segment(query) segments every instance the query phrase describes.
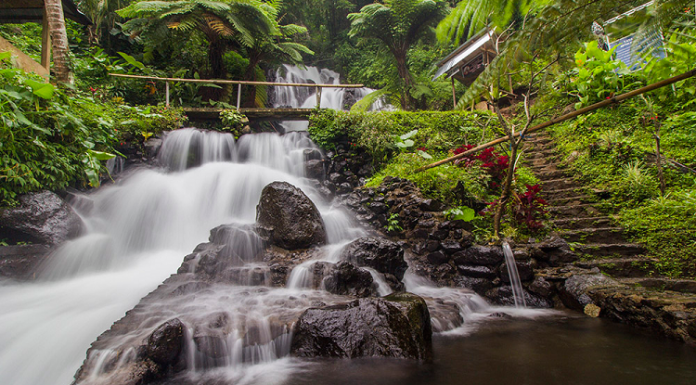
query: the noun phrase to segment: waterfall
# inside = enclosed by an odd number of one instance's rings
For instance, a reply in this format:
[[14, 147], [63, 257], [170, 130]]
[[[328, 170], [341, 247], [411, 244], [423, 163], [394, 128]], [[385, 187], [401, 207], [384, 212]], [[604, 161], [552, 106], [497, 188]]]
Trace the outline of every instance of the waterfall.
[[[283, 65], [276, 71], [275, 76], [276, 81], [282, 83], [340, 84], [340, 75], [333, 71], [310, 66], [302, 68], [289, 65]], [[313, 108], [317, 107], [316, 87], [273, 87], [274, 97], [273, 108]], [[337, 110], [347, 110], [357, 101], [375, 90], [367, 88], [352, 89], [334, 88], [322, 88], [320, 107]], [[306, 130], [308, 123], [301, 121], [285, 121], [281, 123], [287, 132]], [[382, 101], [378, 99], [370, 109], [377, 111], [391, 108]]]
[[[185, 326], [186, 373], [198, 383], [208, 383], [206, 377], [220, 375], [232, 382], [269, 383], [291, 371], [292, 361], [286, 359], [292, 338], [291, 324], [306, 308], [344, 302], [352, 299], [312, 288], [306, 273], [318, 262], [338, 263], [343, 246], [366, 233], [342, 210], [323, 200], [304, 176], [304, 160], [318, 150], [305, 133], [246, 135], [236, 143], [231, 135], [184, 128], [167, 134], [158, 158], [163, 168], [135, 170], [113, 184], [74, 198], [73, 206], [86, 224], [85, 234], [56, 248], [35, 282], [0, 281], [0, 383], [17, 385], [70, 384], [92, 341], [86, 382], [92, 384], [118, 384], [118, 368], [125, 368], [135, 359], [138, 346], [158, 325], [177, 316]], [[247, 226], [255, 222], [257, 205], [263, 188], [274, 181], [285, 181], [301, 189], [316, 205], [326, 225], [329, 245], [323, 247], [317, 258], [295, 267], [289, 275], [286, 287], [279, 288], [270, 286], [271, 266], [259, 257], [263, 242]], [[433, 324], [437, 332], [464, 332], [468, 321], [497, 310], [468, 289], [439, 288], [409, 272], [404, 280], [407, 289], [423, 296], [431, 309]], [[204, 256], [190, 252], [209, 239], [211, 229], [226, 224], [225, 244], [231, 257], [239, 259], [235, 267], [223, 272], [226, 283], [188, 282], [186, 271], [173, 276], [184, 260], [196, 264], [204, 263]], [[137, 311], [128, 312], [133, 332], [94, 340], [137, 304]], [[391, 291], [381, 273], [369, 269], [381, 295]]]
[[502, 246], [504, 255], [512, 289], [515, 306], [517, 308], [522, 308], [526, 307], [526, 301], [524, 295], [524, 290], [522, 286], [513, 252], [508, 242], [503, 242]]

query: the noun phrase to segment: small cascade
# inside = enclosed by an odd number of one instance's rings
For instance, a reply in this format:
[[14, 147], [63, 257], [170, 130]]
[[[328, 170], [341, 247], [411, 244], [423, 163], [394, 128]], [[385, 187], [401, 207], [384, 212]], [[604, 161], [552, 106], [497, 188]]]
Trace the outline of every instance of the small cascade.
[[502, 246], [508, 273], [510, 278], [514, 301], [516, 308], [522, 308], [526, 307], [526, 301], [524, 295], [524, 290], [522, 286], [513, 252], [508, 242], [503, 242]]
[[[282, 83], [336, 84], [340, 84], [340, 75], [332, 70], [308, 66], [304, 68], [288, 65], [284, 65], [276, 71], [275, 76], [276, 81]], [[273, 104], [273, 108], [315, 108], [317, 104], [316, 87], [274, 87], [273, 92], [275, 96]], [[332, 88], [322, 88], [320, 107], [337, 110], [347, 110], [356, 102], [375, 90], [367, 88], [352, 89]], [[287, 132], [296, 131], [306, 131], [308, 122], [294, 121], [286, 121], [281, 123]], [[375, 102], [371, 109], [376, 111], [388, 109], [386, 104], [380, 100]]]
[[173, 135], [170, 134], [163, 144], [158, 155], [159, 162], [173, 171], [182, 171], [188, 168], [196, 167], [205, 163], [231, 161], [236, 161], [236, 154], [234, 137], [231, 135], [226, 135], [215, 132], [192, 129], [175, 130]]
[[[184, 129], [167, 134], [158, 157], [163, 169], [140, 169], [110, 185], [76, 198], [74, 207], [86, 224], [86, 234], [61, 246], [52, 254], [37, 282], [0, 284], [0, 383], [23, 385], [46, 383], [69, 384], [90, 347], [78, 384], [123, 384], [137, 364], [143, 343], [160, 325], [177, 319], [184, 331], [183, 376], [195, 383], [246, 383], [270, 383], [261, 373], [273, 376], [278, 383], [293, 364], [286, 357], [290, 351], [293, 324], [306, 309], [342, 303], [355, 298], [328, 293], [321, 286], [320, 276], [340, 261], [345, 246], [366, 234], [347, 213], [323, 200], [304, 176], [304, 162], [320, 151], [304, 133], [246, 135], [236, 143], [230, 134]], [[285, 181], [301, 189], [315, 204], [326, 226], [328, 243], [320, 248], [283, 254], [270, 262], [264, 241], [253, 229], [262, 188], [275, 181]], [[508, 310], [489, 306], [481, 297], [467, 289], [439, 287], [407, 270], [403, 280], [406, 290], [422, 296], [428, 304], [435, 333], [468, 334], [477, 320]], [[382, 273], [367, 267], [380, 296], [393, 291]], [[118, 320], [111, 332], [94, 339]], [[279, 280], [274, 274], [280, 266], [285, 271]]]

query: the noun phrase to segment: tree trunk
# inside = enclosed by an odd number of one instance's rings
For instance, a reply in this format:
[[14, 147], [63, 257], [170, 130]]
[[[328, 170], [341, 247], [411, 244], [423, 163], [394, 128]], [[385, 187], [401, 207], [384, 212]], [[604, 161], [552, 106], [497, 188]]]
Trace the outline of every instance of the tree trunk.
[[402, 105], [402, 109], [409, 110], [413, 106], [415, 102], [410, 94], [410, 90], [413, 85], [413, 80], [407, 65], [406, 51], [398, 50], [393, 50], [392, 52], [396, 60], [397, 69], [399, 76], [402, 80], [404, 85], [402, 91], [401, 101]]
[[[208, 55], [209, 73], [208, 78], [213, 79], [224, 79], [226, 74], [226, 73], [223, 61], [223, 56], [225, 48], [225, 43], [215, 32], [208, 34], [206, 34], [209, 42]], [[226, 91], [222, 88], [206, 87], [201, 87], [201, 94], [204, 100], [220, 100]]]
[[62, 0], [45, 0], [44, 4], [46, 16], [48, 20], [48, 24], [51, 37], [53, 54], [53, 71], [57, 82], [72, 84], [73, 80], [72, 72], [70, 66], [69, 48], [62, 4]]
[[[261, 59], [261, 55], [250, 53], [249, 63], [245, 71], [244, 79], [250, 81], [256, 81], [256, 66], [260, 63]], [[249, 92], [248, 92], [246, 101], [244, 104], [245, 107], [252, 108], [256, 108], [256, 86], [247, 85]]]

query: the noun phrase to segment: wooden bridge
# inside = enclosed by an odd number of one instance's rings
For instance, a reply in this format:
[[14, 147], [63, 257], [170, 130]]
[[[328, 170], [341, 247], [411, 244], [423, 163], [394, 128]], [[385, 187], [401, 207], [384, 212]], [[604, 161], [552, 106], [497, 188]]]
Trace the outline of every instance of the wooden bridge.
[[[245, 115], [251, 120], [307, 120], [312, 112], [321, 107], [321, 97], [323, 88], [363, 88], [364, 84], [326, 84], [304, 83], [286, 83], [255, 81], [247, 81], [216, 79], [201, 79], [167, 78], [146, 76], [108, 73], [111, 76], [135, 79], [140, 79], [152, 81], [165, 81], [165, 100], [166, 106], [170, 106], [170, 83], [226, 84], [237, 85], [237, 90], [236, 109]], [[316, 88], [316, 95], [317, 103], [315, 108], [240, 108], [241, 102], [241, 93], [243, 85], [256, 86], [260, 86], [307, 87]], [[215, 120], [219, 119], [219, 113], [224, 109], [220, 108], [200, 107], [183, 107], [184, 111], [190, 119], [197, 120]]]

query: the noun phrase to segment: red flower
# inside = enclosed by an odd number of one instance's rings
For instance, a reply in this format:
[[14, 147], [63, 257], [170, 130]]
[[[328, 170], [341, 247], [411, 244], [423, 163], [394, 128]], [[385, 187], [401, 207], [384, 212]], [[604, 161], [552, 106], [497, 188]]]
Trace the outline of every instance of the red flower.
[[424, 152], [428, 151], [427, 150], [426, 147], [420, 147], [416, 149]]

